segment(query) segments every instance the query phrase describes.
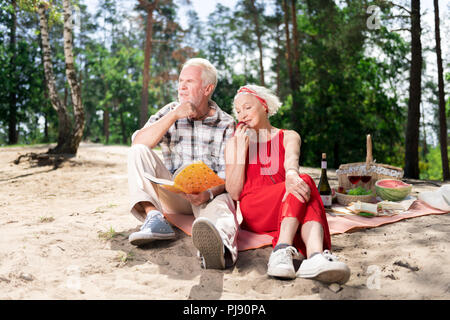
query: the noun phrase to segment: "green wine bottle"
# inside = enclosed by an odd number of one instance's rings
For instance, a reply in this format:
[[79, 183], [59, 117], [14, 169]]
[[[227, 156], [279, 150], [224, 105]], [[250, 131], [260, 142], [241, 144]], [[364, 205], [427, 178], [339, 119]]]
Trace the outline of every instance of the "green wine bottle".
[[326, 153], [322, 153], [321, 170], [321, 175], [320, 180], [318, 185], [318, 189], [324, 206], [326, 208], [331, 208], [332, 202], [332, 191], [328, 181], [327, 174], [327, 168]]

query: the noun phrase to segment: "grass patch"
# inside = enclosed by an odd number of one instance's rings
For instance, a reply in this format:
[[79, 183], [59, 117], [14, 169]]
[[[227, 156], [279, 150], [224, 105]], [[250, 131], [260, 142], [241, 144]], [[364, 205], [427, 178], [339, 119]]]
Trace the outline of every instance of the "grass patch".
[[109, 205], [97, 207], [93, 213], [102, 213], [106, 212], [107, 208], [108, 209], [114, 208], [118, 206], [117, 204], [107, 204]]
[[98, 237], [105, 240], [110, 240], [118, 236], [119, 234], [111, 227], [110, 226], [109, 230], [102, 232], [104, 231], [98, 231]]
[[132, 261], [134, 256], [134, 253], [130, 251], [131, 252], [125, 253], [127, 252], [122, 252], [118, 253], [118, 254], [115, 260], [122, 266], [126, 264], [128, 261]]
[[54, 217], [49, 216], [51, 217], [40, 216], [42, 217], [39, 217], [39, 222], [42, 223], [46, 223], [53, 222], [55, 220]]

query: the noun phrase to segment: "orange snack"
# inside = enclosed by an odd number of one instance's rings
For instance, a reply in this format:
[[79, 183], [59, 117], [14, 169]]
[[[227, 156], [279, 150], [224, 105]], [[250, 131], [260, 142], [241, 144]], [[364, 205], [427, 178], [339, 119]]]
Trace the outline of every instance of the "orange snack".
[[196, 194], [211, 188], [225, 183], [226, 182], [222, 179], [211, 169], [204, 163], [201, 161], [196, 162], [181, 168], [175, 172], [174, 177], [174, 186], [165, 185], [161, 186], [171, 191], [179, 193], [182, 192], [189, 194]]

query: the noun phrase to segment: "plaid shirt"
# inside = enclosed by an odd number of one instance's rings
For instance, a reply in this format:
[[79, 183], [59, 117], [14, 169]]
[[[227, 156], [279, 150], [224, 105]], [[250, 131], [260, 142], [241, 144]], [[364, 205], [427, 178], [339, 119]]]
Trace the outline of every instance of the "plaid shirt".
[[[203, 120], [195, 121], [185, 118], [177, 120], [168, 130], [159, 143], [161, 147], [165, 166], [173, 174], [180, 167], [186, 164], [201, 160], [214, 171], [223, 179], [225, 179], [225, 167], [224, 150], [226, 142], [233, 135], [236, 125], [233, 117], [221, 110], [214, 101], [210, 100], [208, 105], [216, 111], [213, 116], [208, 117]], [[163, 117], [178, 106], [178, 102], [172, 102], [164, 107], [155, 114], [150, 117], [144, 128], [149, 126]], [[137, 132], [134, 132], [132, 139], [133, 140]]]

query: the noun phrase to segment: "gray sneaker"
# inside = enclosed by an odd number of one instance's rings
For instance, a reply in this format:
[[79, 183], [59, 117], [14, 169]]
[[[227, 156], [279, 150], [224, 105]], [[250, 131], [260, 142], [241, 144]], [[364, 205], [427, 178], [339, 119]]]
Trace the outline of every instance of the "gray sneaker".
[[225, 269], [225, 258], [224, 256], [225, 250], [222, 239], [218, 231], [211, 221], [202, 217], [198, 217], [194, 222], [192, 228], [192, 238], [194, 246], [198, 249], [200, 257], [202, 260], [202, 267], [206, 269]]
[[132, 233], [129, 237], [129, 242], [132, 244], [137, 246], [146, 244], [155, 240], [167, 240], [175, 238], [175, 233], [174, 231], [161, 213], [157, 212], [153, 212], [147, 216], [145, 222], [141, 227], [139, 231]]

